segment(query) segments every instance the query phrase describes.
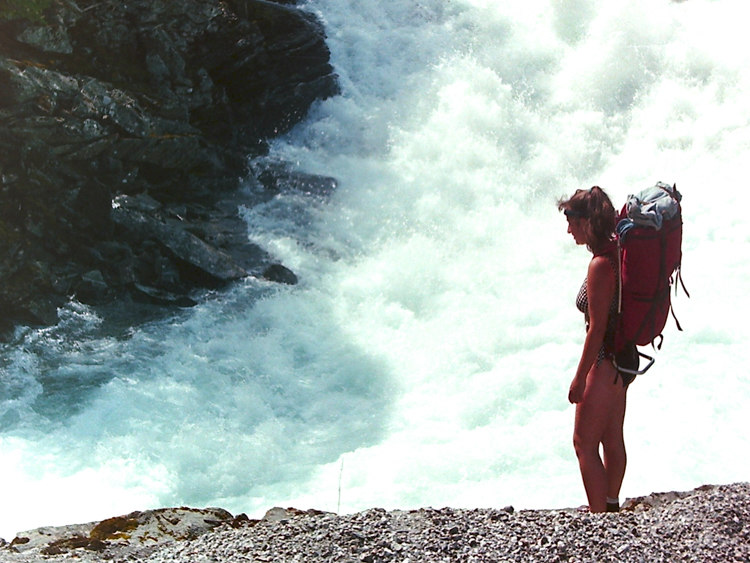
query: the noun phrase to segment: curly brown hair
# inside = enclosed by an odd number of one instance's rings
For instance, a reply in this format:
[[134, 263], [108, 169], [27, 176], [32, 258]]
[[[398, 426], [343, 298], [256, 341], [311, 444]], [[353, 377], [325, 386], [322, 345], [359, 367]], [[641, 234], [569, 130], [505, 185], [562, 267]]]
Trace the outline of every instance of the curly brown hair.
[[616, 212], [610, 199], [604, 191], [597, 185], [587, 190], [579, 189], [568, 199], [562, 199], [558, 201], [558, 209], [563, 212], [570, 218], [579, 218], [588, 220], [584, 227], [587, 239], [587, 245], [590, 250], [594, 251], [603, 247], [613, 239], [616, 225]]

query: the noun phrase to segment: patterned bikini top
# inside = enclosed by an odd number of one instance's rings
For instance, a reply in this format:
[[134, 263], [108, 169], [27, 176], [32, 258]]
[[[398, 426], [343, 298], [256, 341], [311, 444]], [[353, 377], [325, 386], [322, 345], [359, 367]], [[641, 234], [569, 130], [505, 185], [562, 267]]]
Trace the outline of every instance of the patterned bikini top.
[[[619, 303], [619, 283], [617, 283], [616, 288], [609, 310], [607, 326], [605, 334], [603, 348], [606, 353], [611, 354], [614, 352], [614, 338], [617, 327]], [[587, 288], [587, 278], [585, 278], [576, 298], [576, 307], [585, 314], [586, 328], [588, 331], [589, 323], [589, 318]], [[609, 260], [615, 274], [617, 281], [619, 273], [616, 261], [611, 255], [611, 253], [602, 254]]]

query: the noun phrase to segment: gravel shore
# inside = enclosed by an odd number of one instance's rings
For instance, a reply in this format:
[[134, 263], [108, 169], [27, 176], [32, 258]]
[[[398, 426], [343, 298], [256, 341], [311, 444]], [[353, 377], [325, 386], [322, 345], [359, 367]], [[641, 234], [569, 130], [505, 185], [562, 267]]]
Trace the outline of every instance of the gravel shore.
[[557, 510], [470, 509], [430, 508], [408, 511], [387, 511], [377, 508], [356, 514], [340, 516], [324, 512], [273, 509], [259, 522], [236, 516], [193, 539], [180, 541], [171, 540], [153, 544], [139, 540], [136, 544], [102, 542], [93, 552], [91, 545], [48, 556], [40, 545], [17, 553], [11, 544], [0, 550], [0, 561], [32, 563], [61, 561], [96, 562], [192, 563], [235, 562], [375, 563], [464, 562], [468, 563], [513, 562], [634, 562], [684, 562], [707, 563], [750, 562], [750, 483], [722, 486], [705, 486], [687, 493], [663, 493], [629, 500], [618, 514], [590, 514], [573, 509]]

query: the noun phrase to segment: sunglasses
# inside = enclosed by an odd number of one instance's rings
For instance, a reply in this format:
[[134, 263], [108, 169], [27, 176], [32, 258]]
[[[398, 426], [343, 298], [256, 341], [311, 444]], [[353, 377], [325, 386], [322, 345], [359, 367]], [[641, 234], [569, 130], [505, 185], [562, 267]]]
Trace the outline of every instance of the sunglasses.
[[570, 209], [566, 209], [563, 211], [565, 216], [569, 218], [585, 218], [586, 214], [582, 212], [576, 211]]

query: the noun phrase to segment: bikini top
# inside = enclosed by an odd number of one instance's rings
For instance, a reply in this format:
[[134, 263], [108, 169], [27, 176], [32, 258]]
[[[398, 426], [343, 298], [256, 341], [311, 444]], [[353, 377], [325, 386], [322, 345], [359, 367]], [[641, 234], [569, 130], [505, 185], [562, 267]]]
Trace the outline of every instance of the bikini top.
[[[618, 283], [609, 310], [607, 326], [604, 341], [604, 347], [607, 352], [614, 352], [614, 338], [617, 326], [619, 303], [618, 292], [620, 287]], [[585, 278], [576, 298], [576, 307], [585, 314], [586, 328], [588, 331], [589, 323], [588, 301], [587, 290], [587, 278]], [[616, 260], [611, 256], [612, 252], [599, 254], [606, 256], [610, 263], [617, 279], [619, 273]]]

